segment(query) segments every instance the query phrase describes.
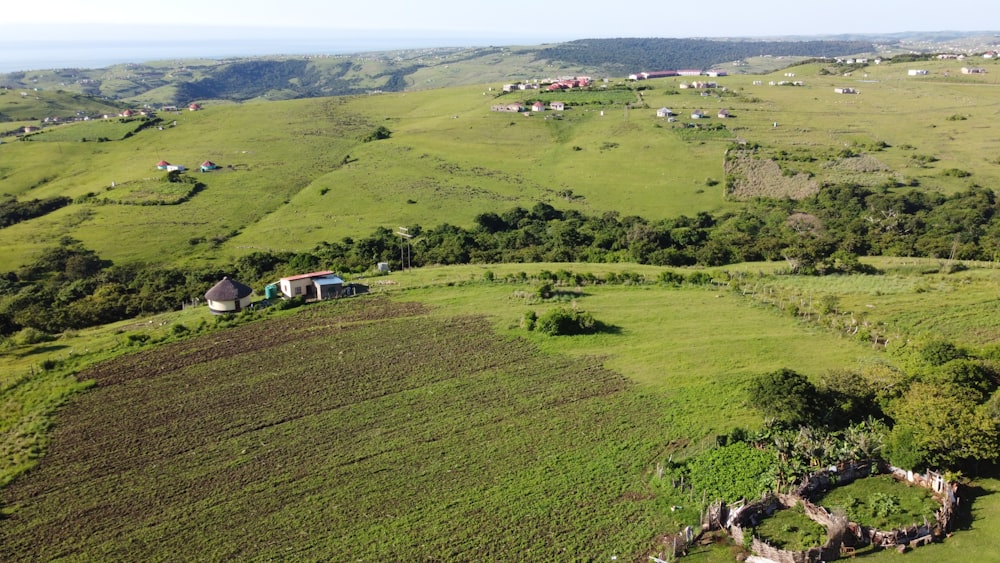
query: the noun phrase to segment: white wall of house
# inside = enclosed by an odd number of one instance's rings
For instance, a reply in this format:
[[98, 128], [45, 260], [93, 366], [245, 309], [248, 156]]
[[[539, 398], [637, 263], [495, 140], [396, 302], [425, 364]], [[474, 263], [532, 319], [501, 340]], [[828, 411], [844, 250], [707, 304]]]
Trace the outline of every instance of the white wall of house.
[[284, 279], [280, 280], [280, 288], [282, 293], [289, 298], [307, 294], [307, 288], [313, 285], [313, 280], [310, 278], [305, 278], [301, 279], [292, 280]]
[[238, 302], [233, 300], [219, 301], [208, 300], [207, 302], [211, 311], [215, 313], [224, 313], [241, 311], [250, 305], [251, 301], [251, 296], [247, 296], [239, 300]]

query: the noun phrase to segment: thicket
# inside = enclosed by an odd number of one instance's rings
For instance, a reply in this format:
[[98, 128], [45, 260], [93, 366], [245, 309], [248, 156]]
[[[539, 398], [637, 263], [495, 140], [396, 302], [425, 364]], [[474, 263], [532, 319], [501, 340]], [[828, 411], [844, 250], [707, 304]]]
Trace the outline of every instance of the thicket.
[[34, 199], [27, 201], [18, 201], [14, 196], [9, 196], [0, 200], [0, 228], [7, 227], [23, 221], [42, 216], [70, 204], [72, 200], [67, 197], [55, 197], [43, 199]]
[[[790, 274], [874, 273], [857, 259], [864, 255], [922, 256], [952, 259], [994, 260], [1000, 237], [996, 198], [991, 190], [975, 186], [949, 196], [913, 190], [896, 190], [849, 186], [829, 186], [803, 201], [755, 199], [739, 211], [715, 216], [706, 212], [656, 221], [611, 211], [598, 215], [558, 209], [546, 203], [477, 215], [471, 228], [445, 224], [430, 229], [410, 224], [411, 243], [407, 258], [409, 268], [437, 264], [560, 262], [636, 263], [666, 266], [717, 266], [746, 261], [784, 261]], [[400, 239], [394, 230], [379, 226], [369, 237], [323, 243], [307, 252], [255, 252], [215, 268], [192, 272], [141, 264], [110, 265], [82, 276], [69, 274], [44, 255], [34, 263], [0, 277], [0, 293], [11, 296], [0, 310], [0, 334], [9, 334], [27, 326], [56, 332], [180, 307], [182, 303], [200, 295], [225, 274], [249, 284], [263, 284], [292, 273], [328, 269], [345, 273], [369, 271], [377, 261], [399, 266]], [[74, 242], [66, 249], [87, 257], [93, 253]], [[25, 271], [46, 272], [45, 276], [24, 275]]]
[[869, 52], [873, 50], [871, 42], [857, 41], [730, 41], [703, 39], [661, 38], [608, 38], [604, 39], [582, 39], [539, 49], [534, 56], [538, 59], [553, 60], [585, 66], [596, 66], [625, 70], [624, 74], [641, 70], [673, 70], [687, 68], [703, 69], [725, 62], [758, 56], [762, 53], [779, 56], [835, 57], [844, 53]]
[[[948, 343], [930, 342], [903, 358], [904, 370], [878, 366], [856, 371], [846, 370], [825, 374], [816, 385], [797, 372], [785, 369], [758, 376], [749, 382], [747, 402], [763, 414], [770, 433], [764, 441], [787, 459], [807, 429], [810, 439], [803, 450], [808, 456], [808, 467], [821, 467], [844, 460], [881, 457], [902, 468], [976, 471], [979, 463], [996, 461], [1000, 456], [1000, 391], [1000, 376], [991, 357], [974, 357]], [[793, 475], [801, 472], [801, 463], [786, 470]]]

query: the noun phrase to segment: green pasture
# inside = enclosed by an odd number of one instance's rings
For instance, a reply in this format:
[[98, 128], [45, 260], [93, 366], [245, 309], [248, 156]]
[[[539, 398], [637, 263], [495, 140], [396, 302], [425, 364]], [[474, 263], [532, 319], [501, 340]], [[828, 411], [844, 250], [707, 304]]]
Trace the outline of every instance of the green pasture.
[[[597, 410], [633, 409], [628, 415], [629, 435], [639, 440], [628, 457], [610, 450], [576, 449], [574, 454], [560, 453], [557, 458], [585, 473], [566, 475], [566, 480], [550, 481], [547, 467], [522, 468], [523, 475], [496, 489], [478, 502], [509, 502], [509, 491], [544, 490], [556, 495], [565, 482], [577, 487], [611, 471], [620, 475], [623, 465], [595, 466], [585, 460], [595, 455], [612, 460], [632, 459], [619, 486], [635, 491], [655, 463], [656, 452], [694, 453], [713, 443], [713, 436], [737, 426], [756, 426], [760, 417], [743, 402], [743, 384], [750, 376], [785, 366], [815, 378], [826, 370], [855, 366], [866, 361], [889, 361], [886, 354], [751, 302], [721, 286], [672, 288], [655, 285], [559, 287], [556, 299], [540, 302], [531, 283], [486, 282], [487, 271], [497, 280], [524, 272], [532, 276], [544, 270], [596, 274], [636, 272], [653, 281], [663, 268], [615, 264], [512, 264], [502, 265], [426, 268], [354, 280], [371, 286], [373, 300], [384, 294], [396, 302], [418, 302], [430, 307], [426, 318], [446, 326], [459, 315], [485, 316], [500, 342], [518, 339], [547, 357], [607, 368], [622, 376], [631, 390], [618, 401], [604, 402]], [[7, 348], [1, 358], [11, 376], [4, 382], [5, 428], [17, 428], [5, 446], [7, 478], [34, 463], [48, 445], [42, 437], [52, 423], [51, 410], [79, 387], [66, 373], [135, 347], [128, 335], [144, 335], [173, 342], [171, 327], [181, 324], [196, 332], [210, 329], [216, 322], [203, 307], [69, 334], [37, 346]], [[952, 558], [982, 551], [987, 560], [1000, 505], [996, 482], [986, 480], [975, 483], [974, 520], [943, 544], [917, 550], [918, 557]], [[524, 311], [542, 312], [558, 305], [586, 310], [610, 328], [605, 333], [576, 337], [544, 337], [519, 327]], [[641, 504], [642, 524], [617, 533], [614, 545], [646, 546], [653, 535], [676, 525], [660, 519], [668, 504], [684, 504], [691, 499], [658, 498]], [[279, 538], [292, 520], [310, 530], [323, 523], [294, 516], [299, 504], [269, 516]], [[312, 491], [306, 496], [335, 504], [338, 493], [320, 481], [293, 480], [295, 490]], [[844, 291], [854, 282], [858, 293], [876, 294], [877, 279], [869, 276], [826, 277]], [[435, 537], [456, 533], [415, 515], [405, 518], [409, 526], [428, 527], [405, 537]], [[719, 561], [732, 556], [732, 548], [722, 545], [692, 550], [691, 561]], [[87, 553], [122, 554], [120, 541], [98, 535], [88, 542]], [[130, 533], [143, 545], [162, 541], [170, 526], [150, 522], [152, 527]], [[301, 318], [304, 326], [328, 305], [311, 306], [274, 317], [288, 319]], [[292, 435], [309, 435], [310, 425], [292, 433], [269, 432], [264, 443], [278, 443]], [[394, 527], [385, 523], [356, 533], [373, 541]], [[244, 506], [228, 500], [222, 507], [194, 516], [195, 520]], [[533, 501], [528, 500], [503, 512], [519, 520]], [[220, 459], [206, 451], [206, 471], [223, 471]], [[335, 541], [327, 545], [307, 544], [305, 553], [319, 553], [342, 544]], [[447, 392], [455, 394], [486, 392], [467, 383]], [[61, 369], [43, 373], [37, 367], [46, 360], [58, 360]], [[317, 338], [309, 350], [344, 349]], [[363, 337], [365, 346], [392, 339], [387, 335]], [[816, 278], [780, 277], [806, 287]], [[930, 302], [908, 302], [911, 311], [925, 310]], [[241, 360], [218, 369], [241, 372]], [[506, 437], [488, 441], [502, 453]], [[430, 354], [434, 349], [433, 339], [418, 349]], [[560, 520], [570, 527], [574, 517], [571, 510]], [[463, 415], [455, 412], [448, 424], [460, 424]], [[177, 460], [171, 471], [190, 472]], [[769, 265], [747, 265], [749, 271], [766, 270]], [[406, 450], [399, 450], [392, 459], [406, 460]], [[218, 553], [234, 554], [224, 541]], [[137, 491], [146, 488], [140, 481], [130, 481]], [[618, 518], [616, 508], [600, 518]], [[588, 415], [584, 411], [567, 411], [567, 416]], [[419, 515], [434, 509], [413, 507]], [[310, 454], [304, 461], [324, 463]], [[557, 450], [561, 441], [546, 437]], [[238, 438], [231, 448], [246, 448]], [[72, 401], [87, 400], [90, 390]], [[532, 393], [546, 393], [544, 384]], [[400, 489], [384, 482], [385, 490]], [[24, 410], [11, 410], [13, 405], [24, 405]], [[644, 431], [655, 438], [638, 438]], [[467, 494], [456, 488], [449, 495]], [[569, 510], [558, 502], [553, 509]], [[428, 393], [445, 391], [426, 387]], [[212, 340], [228, 333], [213, 333]]]
[[[120, 183], [145, 182], [164, 174], [153, 167], [161, 159], [193, 169], [208, 158], [224, 168], [204, 177], [205, 190], [181, 206], [146, 209], [139, 218], [129, 209], [80, 203], [0, 232], [0, 244], [13, 250], [3, 256], [0, 269], [13, 269], [31, 259], [54, 234], [74, 236], [110, 260], [214, 263], [258, 250], [306, 250], [321, 242], [368, 236], [377, 226], [471, 224], [476, 214], [544, 202], [589, 213], [610, 211], [656, 219], [738, 209], [739, 203], [724, 200], [722, 156], [736, 138], [759, 145], [758, 157], [776, 158], [787, 173], [812, 173], [818, 181], [882, 185], [889, 181], [949, 192], [975, 184], [990, 186], [1000, 180], [1000, 162], [993, 156], [1000, 142], [992, 127], [1000, 107], [999, 74], [961, 75], [959, 61], [932, 61], [918, 64], [873, 64], [848, 76], [827, 73], [831, 66], [812, 63], [761, 75], [737, 75], [715, 78], [721, 87], [702, 97], [696, 89], [679, 90], [680, 77], [643, 82], [642, 101], [626, 110], [622, 99], [609, 106], [573, 105], [572, 96], [590, 97], [626, 91], [559, 92], [570, 105], [558, 120], [548, 111], [527, 116], [489, 111], [496, 99], [541, 94], [532, 90], [495, 97], [502, 84], [527, 77], [497, 77], [496, 82], [400, 93], [240, 104], [208, 102], [204, 111], [164, 115], [164, 130], [152, 129], [112, 143], [80, 143], [80, 138], [111, 136], [97, 123], [62, 125], [37, 136], [50, 142], [5, 142], [0, 148], [1, 174], [0, 191], [22, 198], [68, 196], [75, 199]], [[710, 115], [703, 124], [726, 126], [722, 131], [682, 130], [654, 114], [665, 105], [684, 118], [698, 108]], [[393, 131], [390, 139], [364, 144], [361, 139], [379, 125]], [[909, 77], [906, 70], [915, 66], [928, 69], [929, 76]], [[858, 95], [835, 94], [834, 87], [858, 87]], [[767, 86], [780, 80], [801, 80], [804, 86]], [[714, 116], [722, 108], [732, 111], [733, 119], [721, 120]], [[129, 69], [115, 68], [108, 75], [126, 77]], [[313, 64], [338, 64], [333, 58], [316, 60]]]
[[92, 117], [107, 114], [117, 114], [121, 107], [119, 103], [61, 90], [16, 88], [7, 90], [0, 88], [0, 121], [31, 121], [36, 123], [46, 118], [58, 117], [62, 119], [77, 117], [77, 112], [84, 112]]
[[884, 270], [884, 274], [871, 276], [838, 276], [816, 277], [780, 276], [769, 279], [766, 284], [806, 299], [818, 301], [827, 295], [836, 298], [837, 308], [842, 314], [882, 324], [891, 338], [901, 337], [916, 342], [943, 339], [975, 348], [994, 344], [1000, 337], [1000, 317], [998, 313], [997, 293], [1000, 288], [1000, 270], [990, 263], [969, 264], [969, 269], [949, 274], [940, 273], [943, 261], [930, 259], [870, 258], [868, 262]]
[[132, 132], [142, 122], [138, 121], [122, 122], [116, 118], [107, 120], [101, 119], [70, 123], [48, 127], [31, 137], [31, 142], [81, 142], [86, 141], [95, 142], [101, 139], [113, 141], [121, 140], [126, 134]]
[[[663, 268], [613, 265], [520, 264], [457, 268], [447, 267], [418, 269], [373, 279], [371, 290], [432, 305], [441, 312], [489, 313], [499, 331], [529, 339], [547, 353], [601, 358], [605, 366], [621, 373], [648, 389], [663, 394], [671, 404], [672, 438], [694, 440], [726, 432], [733, 427], [759, 425], [759, 417], [744, 403], [744, 383], [754, 375], [787, 367], [816, 378], [827, 370], [853, 367], [883, 356], [867, 347], [812, 329], [774, 311], [753, 306], [725, 288], [707, 287], [678, 289], [655, 285], [560, 287], [556, 299], [541, 302], [535, 295], [536, 284], [485, 282], [481, 277], [489, 269], [497, 280], [523, 271], [532, 275], [542, 270], [561, 270], [606, 276], [608, 272], [637, 272], [654, 282]], [[556, 306], [572, 306], [588, 312], [611, 329], [595, 335], [555, 338], [534, 334], [519, 327], [524, 313], [534, 311], [539, 315]], [[707, 412], [719, 412], [720, 416], [706, 416]]]

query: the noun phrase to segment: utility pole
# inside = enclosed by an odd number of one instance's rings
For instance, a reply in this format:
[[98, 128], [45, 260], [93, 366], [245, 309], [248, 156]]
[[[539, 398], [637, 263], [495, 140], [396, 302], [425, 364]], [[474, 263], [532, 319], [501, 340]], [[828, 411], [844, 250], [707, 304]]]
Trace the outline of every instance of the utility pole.
[[[408, 228], [400, 226], [396, 234], [400, 237], [401, 267], [402, 270], [406, 270], [410, 255], [409, 241], [414, 236], [408, 233]], [[406, 253], [404, 255], [404, 248], [406, 249]]]

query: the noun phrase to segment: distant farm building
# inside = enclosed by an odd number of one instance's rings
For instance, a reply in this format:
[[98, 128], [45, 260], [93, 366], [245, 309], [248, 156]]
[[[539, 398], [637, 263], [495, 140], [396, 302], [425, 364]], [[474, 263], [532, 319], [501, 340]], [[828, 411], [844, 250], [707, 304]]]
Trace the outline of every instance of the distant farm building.
[[702, 71], [698, 69], [684, 69], [676, 71], [678, 76], [700, 76], [702, 73]]
[[977, 67], [963, 67], [961, 70], [962, 74], [984, 74], [987, 72], [985, 68]]
[[289, 298], [302, 296], [306, 299], [328, 299], [342, 296], [344, 281], [331, 271], [321, 271], [281, 278], [279, 282], [279, 286], [282, 294]]
[[731, 117], [731, 115], [728, 109], [720, 109], [717, 116], [721, 119], [726, 119]]
[[565, 109], [565, 104], [566, 103], [562, 102], [555, 101], [550, 103], [549, 108], [550, 109], [554, 111], [564, 111]]
[[840, 94], [855, 94], [859, 93], [856, 89], [848, 87], [844, 87], [846, 88], [836, 88], [834, 89], [835, 93]]
[[674, 115], [675, 115], [673, 111], [671, 109], [664, 107], [657, 110], [657, 117], [670, 117]]
[[253, 291], [250, 287], [229, 278], [225, 277], [204, 294], [210, 310], [214, 314], [229, 314], [238, 312], [250, 305], [251, 297]]
[[164, 160], [160, 160], [156, 165], [159, 170], [167, 170], [170, 165], [170, 163]]
[[130, 109], [126, 109], [120, 113], [118, 116], [127, 118], [131, 117], [136, 113], [132, 110]]
[[908, 76], [917, 76], [928, 75], [928, 71], [927, 70], [917, 69], [912, 69], [908, 70]]
[[533, 112], [541, 112], [545, 110], [545, 105], [543, 102], [537, 101], [539, 102], [534, 102], [531, 107]]
[[679, 76], [678, 72], [673, 70], [642, 72], [630, 74], [628, 79], [632, 81]]
[[206, 160], [201, 164], [200, 168], [201, 172], [206, 172], [220, 168], [216, 164], [208, 160]]
[[702, 119], [706, 117], [706, 116], [703, 110], [695, 110], [695, 111], [691, 113], [691, 119]]
[[202, 109], [201, 105], [197, 103], [191, 103], [188, 107], [189, 111], [198, 111]]

